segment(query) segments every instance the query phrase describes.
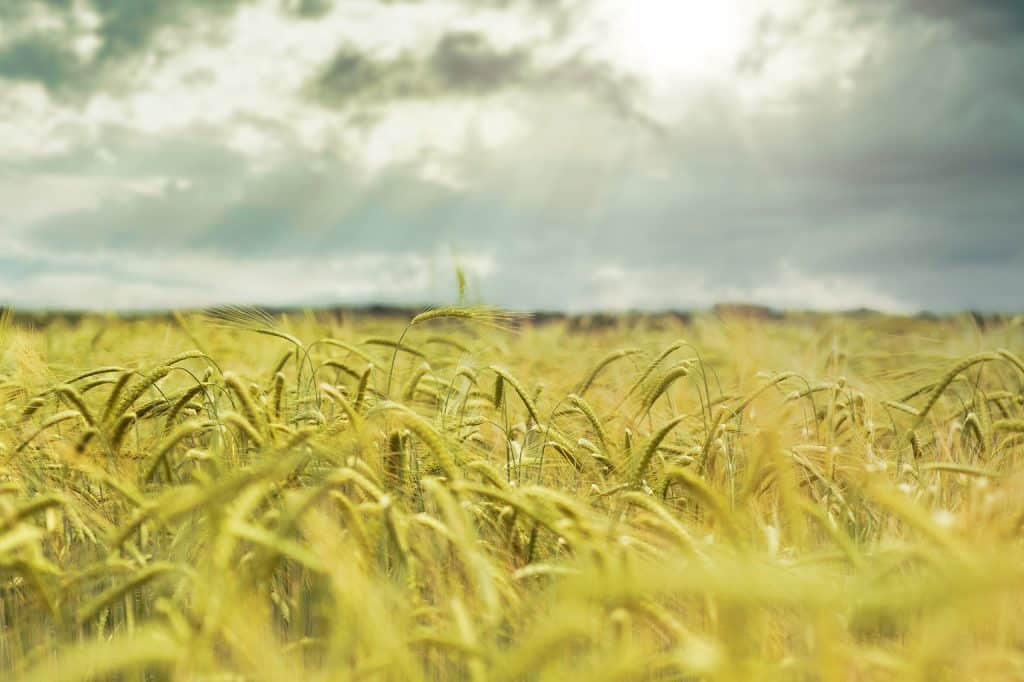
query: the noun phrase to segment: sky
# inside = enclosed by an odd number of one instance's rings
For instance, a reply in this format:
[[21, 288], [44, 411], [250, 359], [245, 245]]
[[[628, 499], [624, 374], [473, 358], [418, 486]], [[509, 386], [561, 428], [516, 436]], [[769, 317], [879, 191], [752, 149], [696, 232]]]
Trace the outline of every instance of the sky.
[[821, 311], [867, 307], [888, 311], [1024, 310], [1024, 2], [1008, 0], [0, 0], [0, 303], [33, 309], [148, 309], [222, 304], [304, 305], [446, 303], [453, 298], [456, 266], [468, 273], [474, 297], [509, 308], [550, 310], [693, 309], [728, 300]]

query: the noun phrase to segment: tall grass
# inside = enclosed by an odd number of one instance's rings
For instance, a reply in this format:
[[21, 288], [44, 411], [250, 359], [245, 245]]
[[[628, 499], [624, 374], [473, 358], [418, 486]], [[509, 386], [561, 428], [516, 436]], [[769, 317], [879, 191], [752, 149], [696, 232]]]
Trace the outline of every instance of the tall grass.
[[228, 308], [205, 317], [176, 316], [175, 322], [91, 320], [31, 329], [0, 323], [0, 678], [32, 680], [678, 680], [995, 680], [1024, 678], [1024, 515], [1019, 508], [1024, 486], [1024, 329], [1011, 325], [979, 331], [966, 320], [804, 318], [781, 323], [697, 317], [691, 324], [633, 319], [609, 330], [580, 335], [564, 322], [534, 326], [488, 307], [437, 308], [402, 323], [371, 318], [335, 322]]

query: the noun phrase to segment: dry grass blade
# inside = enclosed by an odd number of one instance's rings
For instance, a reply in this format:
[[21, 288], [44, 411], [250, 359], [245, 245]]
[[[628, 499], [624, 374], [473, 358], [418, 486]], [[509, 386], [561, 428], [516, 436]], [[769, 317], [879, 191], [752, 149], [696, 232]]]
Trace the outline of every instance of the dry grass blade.
[[267, 312], [255, 307], [239, 306], [221, 306], [209, 309], [206, 313], [206, 319], [207, 323], [214, 326], [261, 334], [279, 338], [293, 344], [300, 349], [305, 347], [297, 337], [281, 330], [278, 321]]
[[632, 349], [622, 349], [614, 351], [606, 356], [599, 362], [594, 367], [582, 381], [574, 392], [579, 396], [583, 396], [596, 380], [600, 374], [604, 371], [612, 364], [619, 360], [644, 353], [641, 349], [630, 348]]
[[385, 403], [380, 407], [385, 411], [395, 414], [404, 426], [414, 433], [419, 439], [423, 441], [434, 456], [440, 468], [449, 479], [453, 480], [461, 478], [461, 473], [453, 457], [435, 428], [424, 419], [403, 405], [395, 403]]
[[22, 678], [22, 682], [86, 682], [155, 666], [171, 668], [178, 662], [185, 650], [167, 631], [160, 627], [155, 626], [127, 635], [121, 635], [110, 640], [96, 640], [63, 652], [54, 659], [46, 661], [33, 668]]
[[590, 423], [602, 447], [607, 449], [607, 436], [603, 425], [599, 417], [590, 405], [581, 397], [575, 394], [571, 394], [568, 398], [569, 402], [582, 414], [585, 416]]
[[974, 355], [964, 359], [952, 367], [939, 381], [930, 394], [925, 404], [921, 409], [915, 428], [919, 427], [928, 414], [935, 405], [941, 395], [962, 372], [977, 364], [998, 359], [999, 355], [987, 352]]
[[674, 382], [689, 375], [692, 366], [688, 363], [682, 363], [670, 369], [669, 369], [644, 397], [641, 409], [641, 414], [649, 412], [659, 398], [667, 392]]
[[663, 425], [651, 437], [645, 445], [641, 452], [631, 477], [631, 483], [633, 487], [639, 487], [645, 475], [653, 457], [660, 445], [673, 429], [685, 421], [686, 415], [679, 415]]
[[[506, 369], [502, 367], [492, 365], [488, 368], [497, 375], [503, 382], [511, 386], [527, 410], [530, 416], [536, 424], [541, 423], [536, 405], [527, 393], [521, 383]], [[501, 390], [496, 387], [495, 394], [495, 402], [498, 402], [497, 394]]]
[[489, 327], [504, 330], [512, 329], [514, 324], [528, 317], [525, 313], [507, 311], [496, 307], [484, 305], [453, 305], [429, 309], [413, 317], [409, 326], [414, 326], [437, 320], [448, 319], [462, 320]]
[[15, 450], [15, 453], [22, 451], [28, 445], [46, 430], [60, 423], [76, 418], [83, 418], [83, 415], [77, 410], [66, 410], [58, 413], [44, 420], [40, 426], [26, 439], [21, 442]]
[[157, 562], [141, 569], [127, 580], [107, 590], [85, 605], [80, 609], [76, 617], [79, 623], [86, 623], [93, 620], [103, 608], [124, 595], [143, 586], [158, 577], [174, 570], [174, 566], [167, 562]]

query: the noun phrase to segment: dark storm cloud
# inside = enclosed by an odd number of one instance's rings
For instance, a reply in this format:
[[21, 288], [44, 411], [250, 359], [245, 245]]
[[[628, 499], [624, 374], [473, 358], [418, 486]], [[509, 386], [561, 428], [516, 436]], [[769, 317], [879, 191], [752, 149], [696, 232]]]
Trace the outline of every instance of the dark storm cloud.
[[486, 91], [521, 79], [529, 60], [525, 50], [517, 49], [502, 52], [491, 46], [482, 34], [470, 32], [457, 32], [447, 34], [441, 39], [430, 57], [430, 69], [440, 77], [443, 87], [456, 90], [475, 91]]
[[[592, 3], [593, 0], [454, 0], [460, 4], [469, 7], [477, 7], [489, 9], [508, 9], [518, 7], [524, 7], [541, 14], [551, 17], [558, 17], [568, 13], [575, 12]], [[377, 0], [381, 5], [406, 5], [427, 4], [437, 0]]]
[[322, 17], [332, 10], [334, 6], [333, 0], [284, 0], [282, 4], [285, 10], [303, 19], [317, 19]]
[[[615, 262], [636, 272], [673, 263], [685, 272], [729, 272], [722, 280], [747, 289], [778, 279], [779, 262], [805, 273], [848, 276], [911, 304], [943, 310], [969, 306], [1021, 309], [1024, 272], [1024, 184], [1024, 90], [1020, 87], [1024, 56], [1019, 46], [973, 38], [951, 43], [947, 34], [912, 30], [889, 15], [871, 29], [882, 37], [853, 73], [850, 85], [825, 81], [787, 101], [787, 115], [756, 114], [744, 121], [727, 100], [719, 105], [711, 97], [674, 132], [662, 180], [625, 179], [611, 194], [592, 229], [601, 238], [577, 242], [578, 260], [596, 263], [614, 253]], [[754, 62], [773, 59], [776, 49], [762, 49]]]
[[158, 30], [167, 26], [186, 24], [229, 14], [246, 0], [90, 0], [92, 7], [101, 15], [100, 35], [103, 41], [99, 59], [114, 58], [139, 52], [147, 47]]
[[[163, 29], [191, 29], [182, 35], [194, 40], [196, 31], [208, 33], [237, 9], [254, 0], [84, 0], [99, 17], [98, 35], [100, 48], [90, 59], [80, 60], [66, 47], [72, 40], [88, 34], [76, 19], [72, 0], [8, 0], [0, 4], [0, 20], [16, 29], [29, 17], [33, 8], [46, 7], [60, 18], [62, 27], [41, 32], [15, 32], [16, 36], [6, 43], [0, 42], [0, 78], [38, 82], [52, 92], [87, 92], [110, 85], [106, 76], [112, 65], [151, 51], [156, 34]], [[493, 78], [515, 75], [521, 55], [495, 53], [473, 33], [455, 34], [440, 44], [435, 55], [434, 74], [441, 77], [450, 76], [452, 87], [488, 89]], [[463, 0], [466, 4], [479, 7], [510, 8], [519, 5], [528, 7], [554, 24], [562, 25], [570, 19], [566, 4], [558, 0]], [[303, 19], [320, 19], [335, 8], [334, 0], [281, 0], [280, 6], [285, 15]], [[381, 5], [413, 3], [417, 0], [380, 1]]]
[[377, 59], [348, 47], [342, 48], [330, 61], [311, 85], [311, 94], [322, 102], [334, 105], [349, 104], [361, 98], [388, 100], [411, 98], [427, 98], [452, 94], [485, 94], [523, 83], [530, 69], [528, 53], [522, 49], [502, 51], [492, 46], [483, 34], [471, 32], [457, 32], [444, 35], [425, 59], [408, 54], [392, 59]]
[[930, 19], [947, 21], [968, 33], [980, 39], [997, 41], [1019, 39], [1024, 32], [1024, 4], [1018, 0], [904, 0], [908, 9]]
[[[1024, 196], [1013, 188], [1024, 185], [1024, 39], [1004, 40], [1024, 30], [1024, 4], [1017, 2], [906, 1], [902, 3], [839, 3], [848, 30], [870, 30], [879, 37], [853, 73], [847, 90], [828, 84], [789, 103], [804, 114], [789, 127], [759, 129], [759, 160], [787, 180], [785, 193], [800, 201], [784, 205], [779, 212], [817, 221], [818, 226], [806, 228], [789, 243], [805, 263], [824, 270], [841, 270], [901, 280], [910, 298], [941, 306], [943, 296], [981, 300], [982, 281], [963, 283], [954, 295], [946, 288], [911, 287], [909, 271], [935, 284], [935, 273], [970, 267], [988, 267], [1020, 286], [1024, 269]], [[801, 21], [788, 26], [768, 22], [741, 68], [763, 68], [789, 41], [800, 39]], [[934, 27], [953, 27], [955, 34], [933, 31]]]
[[49, 36], [18, 38], [0, 48], [0, 77], [16, 81], [27, 81], [38, 82], [51, 91], [61, 89], [65, 84], [78, 78], [81, 71], [81, 65], [75, 55], [65, 47], [62, 41]]
[[[152, 52], [156, 35], [163, 29], [185, 29], [177, 39], [177, 44], [212, 32], [221, 22], [231, 17], [237, 9], [254, 0], [85, 0], [86, 6], [98, 14], [99, 24], [95, 32], [100, 42], [99, 49], [88, 59], [79, 59], [67, 46], [71, 41], [90, 34], [75, 18], [73, 0], [11, 0], [0, 3], [0, 20], [17, 29], [30, 17], [33, 7], [46, 7], [60, 19], [60, 28], [38, 31], [16, 32], [16, 37], [6, 43], [0, 42], [0, 77], [12, 80], [38, 82], [51, 92], [63, 94], [87, 94], [95, 90], [112, 87], [111, 69], [126, 60]], [[306, 19], [319, 19], [332, 9], [333, 3], [328, 0], [284, 0], [281, 6], [286, 15]]]
[[[87, 94], [113, 85], [109, 78], [111, 68], [127, 59], [147, 53], [153, 46], [154, 37], [160, 29], [190, 27], [208, 29], [212, 23], [229, 17], [236, 8], [249, 0], [86, 0], [86, 6], [96, 12], [100, 21], [95, 33], [100, 42], [98, 50], [88, 58], [79, 59], [68, 47], [74, 40], [88, 36], [91, 32], [80, 23], [71, 0], [16, 0], [0, 10], [0, 17], [13, 31], [14, 37], [5, 43], [0, 42], [0, 77], [12, 80], [38, 82], [54, 94]], [[34, 8], [46, 7], [58, 20], [58, 25], [42, 31], [24, 28]]]
[[[1015, 220], [1024, 206], [995, 187], [969, 205], [961, 194], [942, 188], [865, 186], [852, 199], [834, 178], [799, 183], [752, 171], [749, 160], [736, 159], [734, 169], [718, 167], [712, 154], [699, 163], [700, 181], [683, 180], [697, 170], [680, 168], [669, 181], [627, 179], [596, 187], [606, 203], [596, 217], [587, 219], [576, 206], [554, 207], [521, 200], [499, 187], [500, 176], [485, 182], [489, 188], [465, 194], [418, 180], [413, 169], [392, 172], [368, 184], [358, 181], [343, 163], [315, 168], [301, 157], [266, 172], [252, 173], [239, 160], [223, 159], [224, 171], [185, 186], [170, 182], [158, 193], [126, 198], [48, 221], [32, 229], [33, 243], [44, 249], [103, 249], [144, 255], [209, 253], [241, 262], [286, 257], [305, 258], [312, 272], [328, 254], [429, 253], [452, 246], [464, 251], [501, 253], [501, 272], [486, 283], [485, 292], [504, 305], [545, 307], [587, 304], [594, 273], [609, 262], [641, 277], [650, 272], [664, 272], [661, 292], [655, 280], [639, 304], [668, 304], [691, 305], [703, 302], [670, 287], [682, 275], [701, 277], [711, 292], [748, 291], [778, 280], [781, 261], [805, 273], [854, 277], [899, 300], [938, 309], [984, 306], [1012, 308], [1024, 266], [1024, 251]], [[183, 173], [201, 167], [198, 149], [191, 160], [175, 160], [176, 141], [167, 139], [162, 154]], [[553, 178], [552, 194], [561, 195], [561, 175], [587, 176], [591, 169], [566, 163]], [[498, 171], [481, 162], [478, 170], [484, 177]], [[504, 168], [514, 178], [527, 169]], [[963, 281], [964, 272], [986, 273]], [[998, 210], [985, 202], [1002, 199]]]
[[[254, 171], [245, 156], [225, 150], [218, 144], [223, 131], [199, 128], [158, 137], [113, 130], [66, 153], [31, 166], [37, 173], [103, 174], [113, 179], [127, 179], [158, 171], [164, 178], [159, 185], [143, 193], [120, 192], [91, 207], [72, 211], [35, 223], [23, 238], [39, 252], [122, 253], [128, 259], [164, 256], [171, 260], [203, 255], [241, 262], [262, 262], [285, 258], [303, 259], [313, 271], [328, 257], [368, 254], [410, 255], [449, 252], [452, 247], [475, 254], [501, 250], [503, 260], [530, 273], [547, 247], [562, 248], [579, 234], [572, 227], [574, 208], [559, 209], [522, 203], [493, 186], [466, 193], [423, 180], [416, 167], [396, 166], [368, 181], [350, 164], [337, 160], [312, 158], [298, 148], [270, 168]], [[106, 149], [115, 162], [96, 162], [95, 147]]]
[[[208, 239], [212, 223], [232, 206], [228, 197], [242, 188], [249, 174], [249, 161], [245, 156], [217, 143], [222, 131], [196, 126], [191, 128], [162, 135], [143, 135], [124, 128], [107, 128], [97, 136], [89, 136], [63, 154], [7, 165], [8, 172], [100, 177], [122, 182], [137, 178], [158, 176], [161, 186], [145, 194], [122, 194], [104, 199], [91, 209], [55, 216], [32, 228], [31, 242], [50, 247], [63, 243], [75, 249], [104, 248], [148, 253], [154, 249], [185, 248]], [[264, 230], [288, 229], [268, 220]], [[101, 148], [112, 162], [97, 156]], [[261, 243], [257, 234], [245, 243]]]
[[328, 104], [344, 102], [374, 91], [400, 96], [414, 87], [415, 79], [409, 76], [413, 66], [408, 60], [393, 60], [383, 63], [374, 60], [356, 50], [343, 48], [331, 60], [315, 80], [310, 89], [313, 96]]
[[504, 49], [496, 48], [482, 32], [457, 31], [444, 34], [427, 54], [422, 56], [407, 53], [394, 58], [376, 58], [347, 46], [342, 47], [308, 85], [305, 95], [328, 107], [349, 108], [367, 103], [382, 104], [411, 99], [437, 99], [447, 97], [481, 96], [519, 89], [539, 94], [582, 93], [604, 109], [623, 119], [632, 121], [648, 134], [661, 135], [661, 126], [638, 105], [642, 87], [638, 80], [617, 70], [611, 63], [594, 60], [581, 52], [546, 64], [533, 54], [539, 46], [525, 45]]
[[837, 0], [835, 5], [843, 9], [851, 17], [863, 22], [887, 22], [901, 30], [909, 30], [921, 24], [954, 29], [957, 39], [977, 40], [984, 42], [1003, 43], [1012, 41], [1024, 32], [1024, 4], [1016, 0]]

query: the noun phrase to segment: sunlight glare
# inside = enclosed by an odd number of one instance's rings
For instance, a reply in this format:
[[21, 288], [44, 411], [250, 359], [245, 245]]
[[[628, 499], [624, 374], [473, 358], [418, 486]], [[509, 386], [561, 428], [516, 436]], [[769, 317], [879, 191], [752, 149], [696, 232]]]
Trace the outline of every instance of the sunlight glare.
[[615, 50], [636, 71], [656, 82], [666, 83], [687, 79], [700, 79], [714, 77], [732, 68], [750, 41], [757, 14], [749, 1], [733, 0], [608, 0], [607, 24]]

